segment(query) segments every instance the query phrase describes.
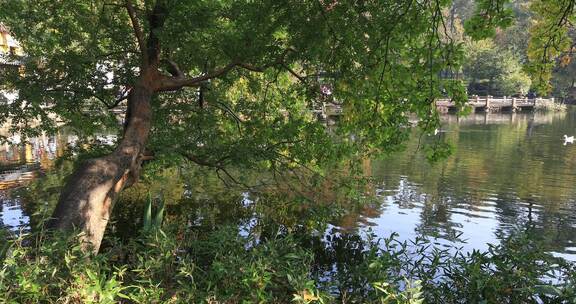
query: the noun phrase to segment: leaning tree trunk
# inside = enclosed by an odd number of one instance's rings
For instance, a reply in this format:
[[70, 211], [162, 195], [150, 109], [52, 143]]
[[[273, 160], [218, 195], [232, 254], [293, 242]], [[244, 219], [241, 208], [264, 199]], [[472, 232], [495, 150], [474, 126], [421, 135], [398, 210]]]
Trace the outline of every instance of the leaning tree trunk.
[[81, 239], [86, 247], [96, 252], [98, 251], [117, 195], [124, 187], [134, 182], [138, 177], [145, 145], [147, 141], [151, 125], [151, 100], [153, 91], [150, 78], [144, 76], [131, 91], [128, 97], [127, 119], [123, 136], [116, 149], [109, 155], [83, 162], [71, 176], [62, 191], [57, 205], [48, 226], [53, 229], [69, 231], [75, 229], [81, 232]]

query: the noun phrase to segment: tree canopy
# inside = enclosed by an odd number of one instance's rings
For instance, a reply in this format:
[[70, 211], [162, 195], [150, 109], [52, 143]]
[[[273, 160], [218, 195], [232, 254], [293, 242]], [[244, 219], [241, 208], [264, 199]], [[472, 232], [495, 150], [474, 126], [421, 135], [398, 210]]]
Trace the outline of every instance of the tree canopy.
[[[0, 0], [0, 19], [21, 43], [27, 56], [22, 69], [9, 73], [1, 81], [2, 89], [18, 91], [18, 97], [11, 103], [0, 105], [0, 123], [10, 123], [13, 131], [29, 136], [56, 129], [57, 124], [65, 124], [81, 135], [91, 135], [105, 128], [115, 129], [122, 139], [112, 154], [87, 163], [70, 179], [56, 212], [76, 212], [78, 217], [86, 217], [85, 209], [102, 210], [105, 220], [116, 193], [138, 178], [140, 165], [150, 151], [159, 159], [170, 160], [183, 158], [201, 165], [213, 167], [230, 179], [237, 180], [225, 170], [231, 164], [246, 168], [261, 167], [279, 172], [299, 166], [310, 168], [333, 162], [343, 155], [389, 152], [400, 147], [410, 132], [409, 115], [416, 115], [424, 132], [430, 132], [439, 124], [434, 100], [446, 94], [461, 105], [467, 100], [464, 85], [458, 78], [446, 77], [458, 73], [464, 58], [463, 46], [451, 36], [445, 18], [453, 2], [448, 0], [368, 1], [313, 0], [307, 1], [283, 0], [223, 0], [195, 1], [173, 0]], [[574, 9], [573, 1], [543, 1], [533, 1], [532, 6], [540, 21], [534, 27], [528, 57], [544, 59], [532, 62], [532, 70], [546, 85], [551, 64], [569, 45], [567, 32]], [[514, 12], [509, 0], [478, 0], [471, 16], [463, 26], [474, 40], [494, 36], [496, 28], [513, 24]], [[336, 128], [327, 129], [312, 113], [323, 101], [342, 105], [343, 114]], [[124, 127], [119, 126], [114, 115], [107, 110], [127, 105], [127, 116]], [[437, 157], [447, 151], [445, 143], [433, 143], [430, 156]], [[75, 225], [97, 229], [79, 220]]]
[[[250, 158], [270, 150], [297, 151], [298, 158], [315, 158], [328, 148], [324, 130], [310, 114], [309, 109], [325, 97], [318, 88], [322, 81], [333, 86], [331, 99], [343, 104], [347, 114], [336, 132], [344, 135], [353, 131], [360, 146], [370, 141], [373, 150], [391, 147], [401, 142], [407, 134], [397, 128], [408, 126], [408, 113], [415, 112], [427, 122], [434, 119], [433, 101], [443, 87], [451, 88], [456, 96], [458, 83], [438, 77], [440, 71], [457, 68], [462, 57], [461, 50], [444, 37], [441, 31], [443, 19], [442, 11], [450, 4], [446, 1], [368, 1], [356, 2], [336, 1], [165, 1], [134, 1], [132, 19], [125, 1], [3, 1], [0, 8], [2, 18], [22, 44], [28, 57], [23, 73], [3, 82], [14, 88], [21, 88], [17, 102], [2, 109], [3, 122], [9, 120], [31, 135], [40, 128], [29, 128], [27, 124], [52, 112], [65, 123], [83, 132], [97, 132], [103, 125], [114, 126], [116, 122], [106, 110], [117, 105], [134, 84], [144, 59], [139, 40], [159, 40], [161, 47], [161, 72], [167, 76], [174, 69], [189, 79], [206, 78], [182, 89], [165, 88], [155, 97], [153, 146], [168, 153], [181, 152], [195, 157], [212, 158], [214, 147], [226, 147], [227, 152]], [[53, 120], [43, 119], [41, 129], [54, 128]], [[162, 25], [154, 24], [153, 15], [164, 18]]]
[[495, 95], [500, 96], [523, 95], [527, 94], [531, 84], [531, 80], [527, 74], [522, 70], [522, 65], [512, 51], [508, 50], [504, 50], [489, 41], [480, 41], [482, 42], [471, 43], [466, 46], [467, 61], [463, 66], [463, 72], [469, 79], [469, 93], [479, 95]]
[[[383, 145], [399, 142], [396, 134], [371, 134], [375, 127], [401, 126], [407, 123], [404, 113], [415, 112], [423, 119], [430, 119], [432, 111], [430, 105], [443, 86], [456, 87], [459, 83], [438, 77], [440, 71], [459, 68], [462, 58], [462, 49], [445, 36], [443, 10], [450, 9], [451, 1], [242, 1], [49, 1], [17, 1], [0, 1], [0, 17], [23, 45], [28, 58], [23, 74], [6, 77], [1, 83], [8, 88], [21, 89], [16, 103], [20, 107], [8, 106], [2, 109], [3, 122], [9, 120], [31, 134], [40, 129], [28, 128], [27, 123], [53, 112], [66, 123], [86, 132], [94, 132], [103, 125], [114, 125], [115, 121], [105, 110], [117, 106], [137, 78], [146, 48], [138, 47], [147, 39], [157, 39], [161, 45], [162, 72], [169, 74], [178, 65], [178, 72], [189, 77], [203, 77], [205, 81], [181, 90], [163, 89], [170, 92], [157, 96], [155, 116], [158, 122], [168, 122], [167, 117], [184, 116], [173, 120], [190, 127], [189, 121], [194, 121], [194, 133], [225, 132], [240, 134], [236, 129], [264, 123], [263, 115], [269, 117], [268, 128], [275, 115], [280, 121], [288, 111], [290, 116], [311, 122], [305, 110], [323, 98], [318, 82], [327, 81], [333, 84], [334, 100], [349, 106], [347, 118], [357, 131]], [[550, 61], [569, 44], [567, 33], [573, 5], [571, 1], [532, 1], [532, 8], [538, 19], [534, 27], [530, 55], [533, 59], [541, 52], [545, 61], [534, 61], [534, 69], [549, 70]], [[513, 7], [506, 0], [488, 1], [477, 1], [475, 15], [470, 1], [456, 1], [455, 7], [467, 20], [466, 27], [469, 34], [478, 38], [493, 35], [497, 26], [507, 26], [513, 23]], [[43, 119], [41, 129], [53, 128], [53, 120]], [[200, 112], [199, 94], [208, 106]], [[177, 131], [181, 126], [161, 129]], [[295, 119], [284, 119], [286, 124], [294, 123]], [[202, 123], [222, 124], [219, 128]], [[344, 125], [340, 132], [351, 132]], [[159, 25], [150, 16], [163, 21]], [[214, 139], [222, 136], [199, 136]], [[379, 126], [377, 120], [388, 122]]]

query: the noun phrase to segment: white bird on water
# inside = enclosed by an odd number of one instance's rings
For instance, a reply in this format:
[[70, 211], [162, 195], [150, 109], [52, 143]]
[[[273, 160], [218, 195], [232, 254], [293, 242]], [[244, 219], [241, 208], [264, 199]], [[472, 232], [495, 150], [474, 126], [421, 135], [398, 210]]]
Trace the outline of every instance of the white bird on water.
[[433, 133], [429, 133], [426, 135], [430, 136], [433, 135], [435, 136], [439, 134], [440, 132], [440, 130], [436, 128]]
[[569, 142], [569, 144], [573, 144], [574, 142], [574, 138], [575, 140], [574, 136], [570, 136], [570, 137], [565, 134], [563, 138], [564, 138], [564, 145], [567, 145]]

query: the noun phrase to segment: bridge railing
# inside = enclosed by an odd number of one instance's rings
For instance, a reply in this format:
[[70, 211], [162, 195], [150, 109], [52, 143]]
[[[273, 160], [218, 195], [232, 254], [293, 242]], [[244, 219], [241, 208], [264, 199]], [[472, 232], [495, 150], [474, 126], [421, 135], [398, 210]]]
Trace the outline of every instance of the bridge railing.
[[[542, 98], [538, 97], [534, 98], [522, 97], [509, 97], [475, 96], [469, 96], [467, 104], [477, 107], [482, 106], [495, 106], [499, 107], [514, 106], [534, 106], [540, 102], [554, 102], [554, 98]], [[438, 99], [435, 103], [439, 106], [454, 106], [455, 104], [452, 100], [448, 99]]]
[[[485, 96], [469, 96], [466, 105], [472, 106], [474, 108], [486, 109], [487, 111], [491, 109], [507, 108], [516, 109], [528, 107], [532, 108], [536, 108], [538, 104], [554, 103], [555, 99], [553, 98], [542, 98], [538, 97], [534, 98], [522, 97], [509, 97], [505, 96], [501, 97]], [[328, 103], [324, 103], [321, 108], [316, 109], [314, 112], [320, 114], [324, 117], [337, 116], [342, 115], [342, 107], [339, 105]], [[436, 106], [442, 110], [440, 111], [445, 111], [456, 106], [456, 103], [447, 98], [444, 98], [436, 100]]]

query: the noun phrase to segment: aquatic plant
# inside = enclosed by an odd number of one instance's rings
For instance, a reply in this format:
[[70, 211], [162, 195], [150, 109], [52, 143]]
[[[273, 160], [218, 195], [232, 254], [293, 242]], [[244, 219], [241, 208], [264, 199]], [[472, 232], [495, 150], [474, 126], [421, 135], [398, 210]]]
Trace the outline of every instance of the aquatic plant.
[[152, 214], [152, 208], [155, 201], [152, 197], [152, 193], [148, 192], [148, 198], [146, 203], [144, 215], [143, 220], [143, 225], [142, 230], [144, 233], [148, 233], [153, 230], [157, 230], [161, 228], [162, 222], [164, 217], [165, 207], [164, 199], [161, 193], [157, 200], [158, 201], [158, 205], [155, 215]]

